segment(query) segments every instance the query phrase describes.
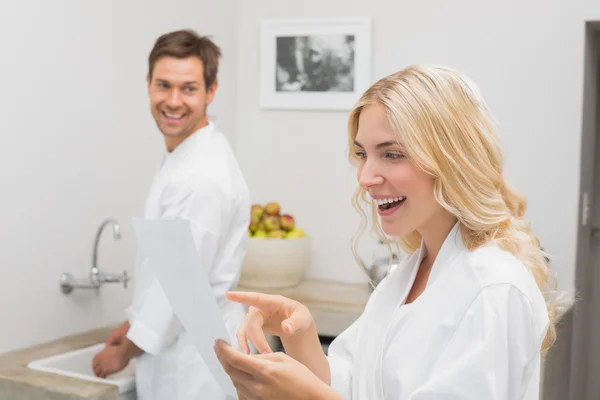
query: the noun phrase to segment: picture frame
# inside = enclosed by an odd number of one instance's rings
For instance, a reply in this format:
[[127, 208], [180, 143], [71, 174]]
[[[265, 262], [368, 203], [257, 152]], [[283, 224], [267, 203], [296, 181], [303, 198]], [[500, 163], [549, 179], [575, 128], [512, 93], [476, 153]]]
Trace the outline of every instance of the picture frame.
[[260, 108], [274, 110], [316, 110], [349, 111], [371, 83], [371, 22], [369, 18], [330, 18], [328, 19], [284, 19], [263, 21], [261, 28], [260, 53]]

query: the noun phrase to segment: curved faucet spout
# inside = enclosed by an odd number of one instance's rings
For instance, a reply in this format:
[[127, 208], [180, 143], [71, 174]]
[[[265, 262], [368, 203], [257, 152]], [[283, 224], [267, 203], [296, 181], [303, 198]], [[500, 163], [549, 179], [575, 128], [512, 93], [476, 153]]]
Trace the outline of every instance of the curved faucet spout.
[[87, 281], [81, 281], [75, 278], [70, 273], [63, 273], [60, 278], [61, 291], [65, 294], [69, 294], [73, 289], [95, 289], [98, 296], [100, 287], [105, 283], [113, 282], [122, 282], [125, 288], [127, 288], [127, 284], [130, 279], [126, 270], [120, 275], [112, 275], [101, 272], [98, 266], [98, 249], [101, 236], [104, 230], [108, 225], [112, 225], [113, 234], [113, 238], [117, 240], [121, 239], [121, 229], [119, 223], [113, 218], [106, 218], [102, 223], [98, 229], [95, 237], [93, 251], [92, 267]]
[[98, 273], [99, 271], [97, 263], [98, 252], [98, 248], [101, 235], [103, 231], [108, 225], [112, 225], [113, 233], [113, 238], [118, 241], [121, 237], [121, 231], [119, 223], [115, 219], [111, 218], [106, 218], [102, 223], [99, 228], [95, 237], [95, 239], [93, 251], [92, 272], [93, 275]]

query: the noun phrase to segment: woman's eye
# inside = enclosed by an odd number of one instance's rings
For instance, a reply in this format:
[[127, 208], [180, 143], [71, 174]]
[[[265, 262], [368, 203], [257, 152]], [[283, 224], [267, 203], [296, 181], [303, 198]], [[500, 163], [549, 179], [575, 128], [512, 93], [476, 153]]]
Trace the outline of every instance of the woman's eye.
[[385, 157], [388, 158], [396, 160], [396, 159], [400, 159], [404, 157], [404, 155], [399, 153], [393, 153], [387, 152], [389, 153], [386, 153]]
[[355, 151], [356, 156], [361, 159], [362, 159], [366, 158], [366, 154], [365, 153], [361, 151], [357, 151], [356, 153]]

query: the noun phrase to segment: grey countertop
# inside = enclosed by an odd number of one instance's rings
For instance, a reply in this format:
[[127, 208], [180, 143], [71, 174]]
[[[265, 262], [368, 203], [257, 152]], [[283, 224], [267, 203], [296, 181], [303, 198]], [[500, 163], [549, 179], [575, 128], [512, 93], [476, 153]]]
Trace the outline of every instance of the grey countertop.
[[116, 386], [107, 384], [86, 381], [64, 376], [33, 370], [27, 367], [30, 362], [42, 358], [90, 346], [105, 341], [108, 333], [115, 327], [111, 326], [96, 329], [66, 337], [25, 349], [14, 351], [0, 355], [0, 399], [8, 399], [31, 400], [37, 399], [58, 400], [79, 400], [83, 399], [106, 400], [116, 400], [118, 395]]
[[308, 279], [303, 279], [298, 286], [282, 288], [258, 288], [238, 287], [237, 290], [244, 291], [254, 291], [271, 294], [278, 294], [303, 303], [309, 310], [314, 317], [319, 335], [335, 337], [349, 327], [362, 313], [371, 294], [368, 284], [354, 284]]
[[[85, 399], [102, 400], [116, 400], [118, 395], [116, 386], [88, 381], [29, 369], [27, 365], [32, 361], [58, 354], [87, 347], [105, 341], [108, 334], [116, 326], [108, 326], [62, 338], [46, 343], [0, 355], [0, 399], [36, 400], [40, 399], [55, 400], [81, 400]], [[345, 284], [313, 280], [304, 280], [297, 287], [278, 289], [257, 289], [261, 292], [281, 294], [306, 304], [314, 315], [320, 335], [335, 336], [348, 327], [362, 312], [370, 294], [367, 284]], [[253, 290], [249, 288], [238, 288], [238, 290]]]

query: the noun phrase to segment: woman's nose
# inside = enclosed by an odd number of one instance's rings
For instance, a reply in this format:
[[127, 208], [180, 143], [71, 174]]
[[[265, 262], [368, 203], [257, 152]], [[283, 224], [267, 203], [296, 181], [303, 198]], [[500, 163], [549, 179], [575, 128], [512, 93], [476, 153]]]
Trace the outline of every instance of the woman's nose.
[[367, 190], [373, 186], [382, 184], [384, 181], [384, 179], [374, 164], [367, 161], [358, 170], [358, 180], [359, 184], [363, 189]]

